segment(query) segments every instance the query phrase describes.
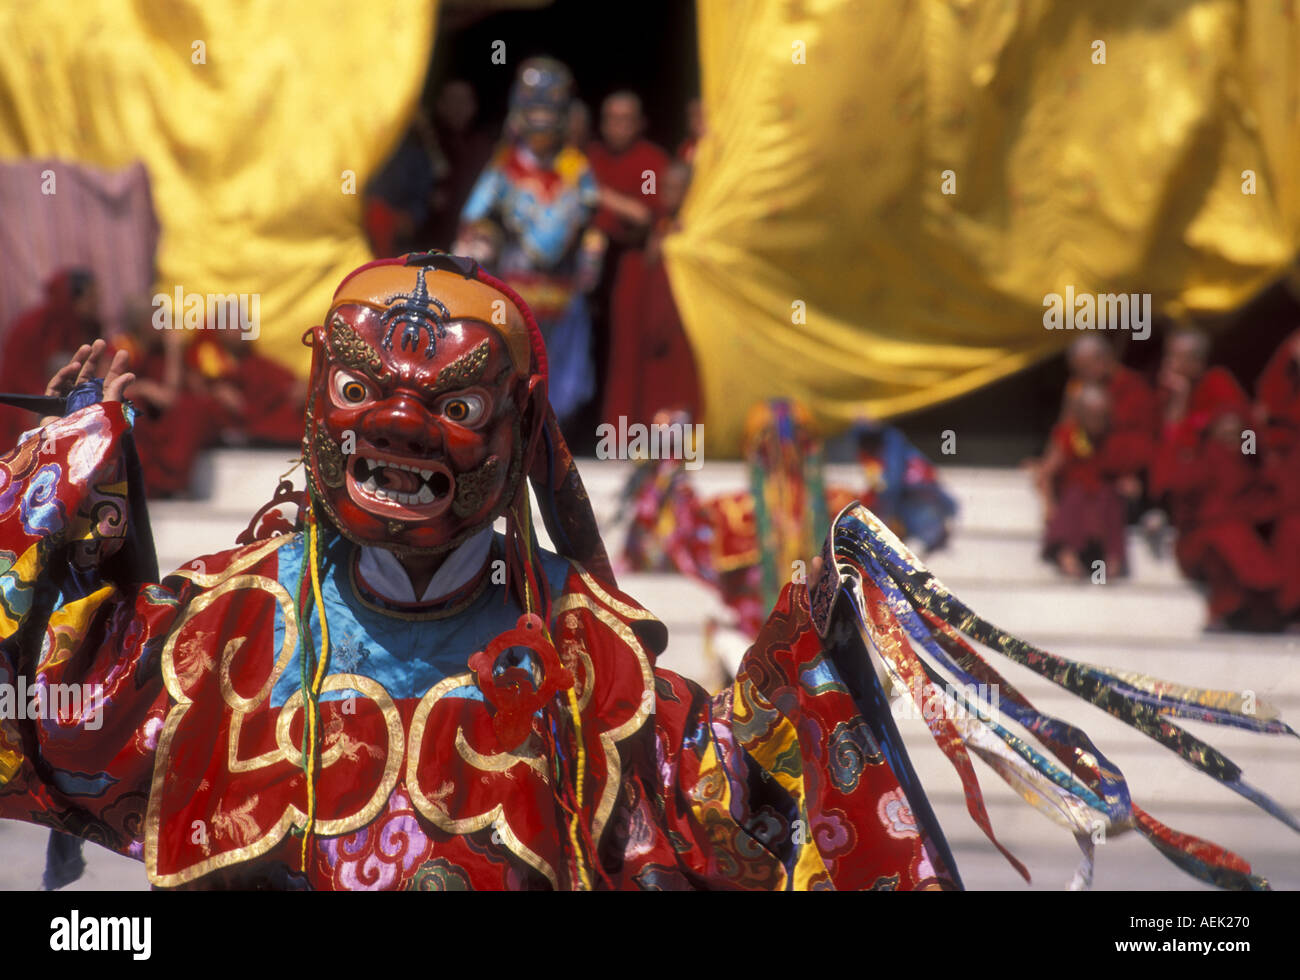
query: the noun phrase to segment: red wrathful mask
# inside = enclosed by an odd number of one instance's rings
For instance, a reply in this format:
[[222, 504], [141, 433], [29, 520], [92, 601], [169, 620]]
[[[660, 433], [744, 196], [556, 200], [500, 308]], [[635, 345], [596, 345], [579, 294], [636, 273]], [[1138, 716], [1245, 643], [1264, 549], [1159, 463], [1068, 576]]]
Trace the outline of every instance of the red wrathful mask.
[[375, 262], [352, 273], [338, 288], [324, 323], [309, 332], [313, 355], [304, 444], [310, 491], [329, 520], [351, 541], [407, 554], [444, 553], [501, 516], [521, 492], [546, 411], [545, 354], [535, 327], [521, 301], [471, 262], [434, 252]]

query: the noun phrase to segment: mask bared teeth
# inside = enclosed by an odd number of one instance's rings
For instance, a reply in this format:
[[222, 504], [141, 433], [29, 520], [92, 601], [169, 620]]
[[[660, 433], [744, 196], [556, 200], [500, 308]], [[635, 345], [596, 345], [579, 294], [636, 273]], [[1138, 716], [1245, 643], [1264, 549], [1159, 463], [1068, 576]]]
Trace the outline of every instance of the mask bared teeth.
[[418, 491], [421, 483], [418, 474], [408, 470], [404, 470], [389, 466], [380, 469], [380, 485], [386, 489], [404, 493], [414, 493]]
[[451, 481], [444, 472], [418, 468], [359, 456], [354, 467], [354, 477], [363, 488], [372, 492], [378, 490], [385, 492], [438, 499], [451, 491]]

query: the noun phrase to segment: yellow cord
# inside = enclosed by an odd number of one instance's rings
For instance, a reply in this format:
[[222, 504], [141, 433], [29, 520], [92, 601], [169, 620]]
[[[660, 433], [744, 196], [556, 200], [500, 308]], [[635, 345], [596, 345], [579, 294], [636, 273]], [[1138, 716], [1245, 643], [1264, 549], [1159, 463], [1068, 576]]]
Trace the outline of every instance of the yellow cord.
[[[583, 860], [578, 829], [582, 811], [585, 774], [585, 752], [582, 734], [581, 712], [577, 697], [576, 682], [568, 689], [568, 699], [575, 732], [576, 764], [575, 811], [570, 820], [569, 832], [580, 883], [584, 890], [591, 890], [592, 886], [589, 872]], [[525, 554], [531, 557], [532, 549], [532, 535], [531, 512], [529, 508], [519, 522], [522, 526]], [[524, 577], [525, 611], [531, 614], [535, 613], [533, 596], [526, 573]], [[543, 635], [547, 643], [553, 642], [549, 633], [549, 624], [543, 622]], [[523, 506], [530, 507], [526, 500]]]
[[580, 880], [584, 890], [591, 890], [592, 886], [589, 874], [581, 857], [578, 832], [578, 822], [581, 816], [583, 803], [583, 786], [585, 775], [585, 754], [583, 743], [581, 717], [575, 684], [568, 689], [568, 697], [575, 730], [576, 750], [576, 808], [570, 822], [570, 836], [575, 855], [575, 860]]
[[325, 674], [329, 637], [318, 566], [318, 533], [314, 513], [308, 512], [308, 538], [311, 581], [314, 601], [319, 615], [321, 631], [320, 652], [315, 677], [313, 681], [310, 701], [304, 703], [309, 731], [307, 750], [312, 756], [304, 760], [307, 778], [307, 798], [308, 804], [307, 825], [303, 836], [302, 851], [303, 870], [306, 870], [308, 842], [315, 826], [316, 802], [314, 779], [315, 761], [314, 756], [317, 742], [316, 709]]

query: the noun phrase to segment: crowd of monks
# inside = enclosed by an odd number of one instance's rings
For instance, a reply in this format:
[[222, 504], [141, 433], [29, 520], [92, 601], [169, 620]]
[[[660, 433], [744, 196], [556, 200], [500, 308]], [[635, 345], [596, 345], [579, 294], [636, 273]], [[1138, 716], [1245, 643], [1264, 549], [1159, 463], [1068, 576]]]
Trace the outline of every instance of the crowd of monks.
[[[566, 142], [582, 152], [599, 186], [599, 203], [588, 226], [604, 240], [604, 254], [599, 281], [590, 294], [596, 395], [567, 435], [575, 451], [591, 451], [599, 423], [650, 423], [659, 409], [679, 409], [698, 419], [702, 412], [696, 365], [674, 301], [662, 258], [662, 242], [675, 228], [690, 179], [692, 161], [705, 124], [698, 99], [691, 100], [685, 112], [686, 137], [672, 154], [645, 136], [647, 122], [640, 97], [622, 89], [602, 99], [593, 134], [591, 112], [580, 99], [571, 104]], [[421, 114], [385, 168], [367, 188], [366, 227], [376, 256], [395, 256], [411, 250], [450, 249], [456, 239], [459, 217], [477, 177], [489, 161], [497, 135], [480, 125], [473, 86], [455, 78], [442, 85], [430, 119]]]
[[[128, 350], [136, 380], [129, 393], [136, 412], [133, 433], [148, 494], [157, 499], [191, 494], [194, 465], [201, 450], [219, 445], [296, 446], [301, 442], [306, 385], [284, 367], [256, 353], [241, 330], [156, 329], [153, 322], [154, 306], [147, 295], [128, 299], [118, 330], [108, 330], [97, 315], [94, 275], [86, 269], [68, 269], [55, 275], [48, 286], [46, 302], [16, 319], [5, 335], [0, 361], [0, 391], [33, 394], [82, 346], [104, 336], [113, 350]], [[24, 430], [37, 426], [37, 415], [12, 408], [0, 410], [0, 445], [13, 445]]]
[[1067, 354], [1070, 374], [1060, 416], [1034, 474], [1045, 502], [1044, 555], [1069, 577], [1124, 576], [1128, 573], [1127, 527], [1135, 522], [1150, 533], [1166, 523], [1174, 532], [1174, 555], [1183, 574], [1203, 585], [1207, 598], [1207, 629], [1300, 630], [1300, 330], [1284, 341], [1255, 381], [1253, 397], [1229, 370], [1210, 363], [1207, 335], [1186, 327], [1168, 334], [1153, 383], [1122, 363], [1105, 334], [1084, 334]]

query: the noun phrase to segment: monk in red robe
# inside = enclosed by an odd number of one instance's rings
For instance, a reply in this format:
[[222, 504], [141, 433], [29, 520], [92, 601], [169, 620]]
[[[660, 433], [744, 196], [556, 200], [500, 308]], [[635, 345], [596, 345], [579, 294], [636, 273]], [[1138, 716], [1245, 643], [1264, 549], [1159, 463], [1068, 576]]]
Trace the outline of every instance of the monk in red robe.
[[[68, 268], [57, 273], [46, 285], [46, 302], [22, 315], [12, 323], [6, 336], [0, 366], [0, 391], [35, 394], [35, 380], [48, 377], [65, 364], [81, 346], [94, 340], [101, 333], [97, 315], [98, 295], [93, 274], [86, 268]], [[7, 445], [15, 442], [21, 433], [37, 425], [37, 415], [12, 408], [0, 409], [0, 444]]]
[[619, 91], [608, 96], [602, 104], [600, 122], [601, 139], [588, 147], [586, 153], [600, 187], [600, 205], [593, 222], [614, 247], [639, 247], [644, 243], [654, 220], [662, 212], [657, 189], [647, 183], [651, 172], [656, 185], [662, 180], [670, 159], [662, 149], [642, 136], [645, 123], [640, 98], [630, 91]]
[[240, 331], [222, 330], [200, 336], [191, 346], [186, 360], [199, 377], [206, 393], [222, 405], [224, 438], [228, 442], [294, 446], [301, 440], [301, 419], [306, 397], [306, 385], [286, 368], [256, 353]]
[[1066, 399], [1067, 403], [1084, 385], [1095, 384], [1105, 388], [1109, 401], [1106, 443], [1107, 462], [1110, 474], [1116, 479], [1116, 488], [1130, 507], [1141, 499], [1149, 462], [1154, 450], [1156, 401], [1154, 392], [1139, 373], [1121, 364], [1111, 343], [1102, 335], [1086, 334], [1073, 343], [1067, 355], [1071, 377], [1067, 386]]
[[219, 440], [222, 406], [196, 384], [185, 367], [185, 331], [154, 329], [147, 300], [128, 300], [123, 320], [124, 330], [112, 340], [114, 349], [127, 351], [137, 376], [129, 392], [136, 411], [133, 436], [140, 460], [146, 493], [152, 498], [183, 496], [189, 491], [198, 454]]
[[676, 154], [677, 158], [688, 165], [693, 165], [695, 156], [699, 143], [705, 133], [705, 124], [701, 100], [697, 97], [692, 99], [688, 102], [686, 112], [688, 135], [679, 145]]
[[1151, 472], [1154, 491], [1167, 494], [1173, 522], [1178, 534], [1176, 556], [1183, 573], [1205, 584], [1208, 592], [1208, 628], [1276, 628], [1281, 573], [1274, 554], [1258, 528], [1277, 517], [1277, 495], [1247, 438], [1250, 409], [1246, 396], [1233, 377], [1221, 368], [1204, 369], [1206, 344], [1202, 334], [1182, 333], [1171, 338], [1160, 377], [1165, 394], [1165, 433]]
[[1158, 378], [1156, 397], [1161, 438], [1165, 440], [1199, 434], [1209, 423], [1210, 417], [1226, 404], [1238, 406], [1247, 400], [1244, 389], [1228, 370], [1219, 366], [1209, 366], [1209, 339], [1203, 332], [1189, 327], [1176, 331], [1167, 341]]
[[662, 242], [677, 226], [677, 215], [689, 182], [689, 168], [680, 163], [671, 163], [664, 173], [660, 188], [665, 214], [658, 220], [645, 249], [625, 251], [620, 262], [611, 309], [611, 349], [602, 420], [617, 426], [620, 415], [632, 422], [649, 424], [657, 411], [666, 408], [684, 409], [693, 419], [701, 416], [701, 402], [695, 361], [672, 294], [662, 254]]
[[1045, 499], [1047, 516], [1043, 548], [1045, 557], [1056, 562], [1062, 573], [1072, 578], [1086, 578], [1093, 555], [1100, 554], [1112, 576], [1127, 574], [1125, 500], [1121, 487], [1124, 481], [1135, 480], [1134, 463], [1136, 439], [1133, 434], [1117, 429], [1113, 423], [1114, 403], [1107, 388], [1098, 383], [1090, 382], [1075, 390], [1067, 416], [1054, 427], [1038, 477], [1039, 488]]
[[622, 281], [619, 273], [625, 253], [643, 248], [663, 210], [660, 183], [664, 180], [670, 159], [665, 151], [642, 136], [645, 124], [640, 97], [631, 91], [619, 91], [607, 96], [601, 106], [599, 122], [600, 139], [591, 143], [585, 151], [599, 186], [599, 205], [591, 227], [607, 242], [600, 281], [593, 294], [593, 352], [597, 369], [597, 405], [603, 404], [608, 387], [618, 381], [611, 363], [614, 307], [630, 302], [629, 294], [637, 293], [639, 285], [633, 280]]
[[1280, 610], [1290, 619], [1292, 630], [1300, 623], [1300, 329], [1282, 343], [1256, 382], [1257, 414], [1261, 422], [1261, 441], [1267, 469], [1278, 492], [1278, 514], [1272, 536], [1272, 545], [1283, 581], [1277, 599]]

